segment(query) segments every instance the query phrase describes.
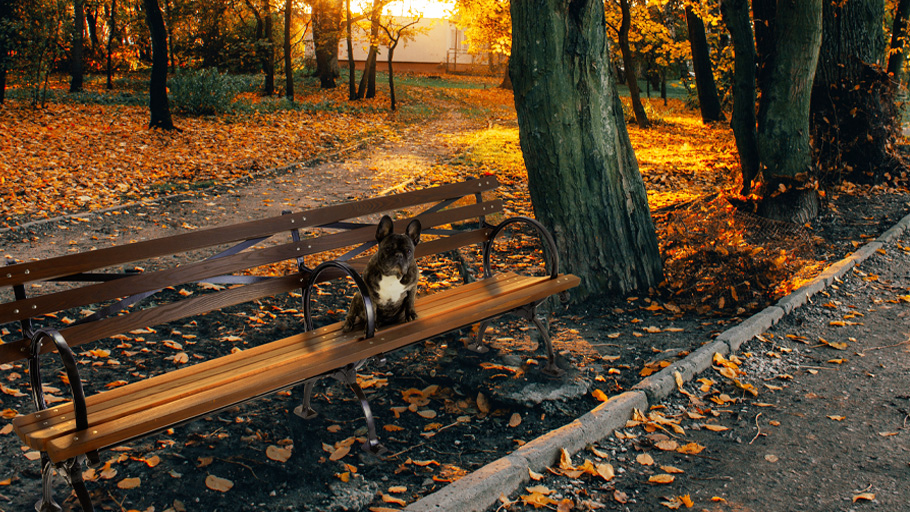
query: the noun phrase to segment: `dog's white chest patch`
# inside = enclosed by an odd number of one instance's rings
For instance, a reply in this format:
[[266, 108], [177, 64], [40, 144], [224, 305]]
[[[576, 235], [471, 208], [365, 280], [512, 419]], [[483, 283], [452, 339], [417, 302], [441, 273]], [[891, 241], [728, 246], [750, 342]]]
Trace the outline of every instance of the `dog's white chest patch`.
[[379, 282], [378, 287], [377, 294], [379, 298], [379, 303], [384, 305], [400, 302], [408, 291], [408, 287], [402, 284], [397, 276], [393, 275], [383, 275]]

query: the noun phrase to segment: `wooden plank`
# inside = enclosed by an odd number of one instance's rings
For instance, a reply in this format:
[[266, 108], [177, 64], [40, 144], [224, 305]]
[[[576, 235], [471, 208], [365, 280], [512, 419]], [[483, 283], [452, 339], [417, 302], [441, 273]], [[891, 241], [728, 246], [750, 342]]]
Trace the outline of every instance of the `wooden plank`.
[[[202, 280], [261, 266], [371, 241], [375, 236], [375, 226], [362, 228], [257, 250], [244, 252], [221, 258], [195, 262], [163, 270], [135, 275], [111, 281], [93, 284], [0, 305], [0, 324], [84, 306], [131, 295]], [[418, 216], [429, 228], [483, 215], [495, 208], [501, 208], [502, 202], [498, 200], [475, 204]], [[396, 220], [396, 227], [402, 232], [409, 219]]]
[[[340, 324], [336, 324], [334, 332], [323, 332], [321, 342], [313, 346], [303, 343], [306, 336], [294, 336], [281, 341], [284, 346], [279, 350], [260, 351], [256, 354], [233, 354], [219, 359], [233, 359], [230, 365], [218, 365], [218, 361], [210, 361], [196, 366], [208, 364], [204, 374], [180, 370], [171, 373], [183, 373], [178, 380], [170, 382], [165, 374], [91, 397], [94, 402], [105, 400], [100, 403], [92, 403], [89, 419], [90, 430], [102, 431], [107, 424], [131, 415], [140, 420], [151, 408], [162, 407], [218, 387], [235, 386], [238, 381], [246, 386], [251, 377], [260, 373], [272, 373], [292, 359], [295, 365], [300, 365], [298, 379], [306, 379], [325, 372], [313, 373], [306, 362], [328, 351], [342, 354], [366, 344], [372, 344], [374, 340], [358, 340], [353, 334], [342, 335], [336, 331]], [[71, 417], [71, 403], [14, 420], [18, 435], [24, 436], [33, 448], [41, 450], [48, 448], [47, 442], [53, 438], [74, 433], [75, 424]], [[421, 307], [419, 321], [432, 327], [436, 316], [445, 311], [467, 307], [489, 300], [487, 292], [501, 295], [518, 292], [535, 279], [515, 275], [497, 282], [491, 282], [479, 289], [479, 293], [453, 294], [435, 301], [431, 308]], [[42, 425], [46, 422], [51, 426], [46, 428]], [[156, 388], [151, 393], [148, 388]]]
[[0, 286], [9, 286], [50, 279], [123, 264], [144, 259], [181, 253], [198, 249], [266, 236], [281, 232], [318, 226], [352, 218], [461, 197], [494, 189], [500, 185], [494, 177], [488, 177], [388, 196], [378, 197], [265, 219], [201, 230], [163, 238], [107, 248], [85, 253], [66, 255], [38, 261], [21, 263], [0, 269]]
[[[125, 401], [143, 406], [148, 405], [151, 395], [189, 384], [198, 379], [198, 375], [205, 372], [224, 372], [233, 373], [246, 366], [254, 364], [266, 358], [283, 358], [289, 351], [306, 350], [315, 351], [322, 345], [336, 342], [341, 338], [359, 339], [359, 333], [340, 334], [341, 323], [335, 323], [309, 333], [288, 337], [281, 340], [169, 372], [135, 383], [91, 396], [86, 399], [87, 405], [93, 412], [120, 405]], [[483, 300], [485, 289], [498, 289], [501, 293], [521, 285], [522, 277], [515, 274], [503, 274], [493, 278], [469, 284], [420, 298], [417, 305], [422, 315], [434, 315], [443, 304], [456, 302]], [[14, 424], [19, 432], [25, 433], [36, 429], [29, 426], [38, 423], [60, 421], [60, 416], [72, 416], [72, 403], [56, 405], [47, 410], [15, 418]], [[143, 388], [136, 392], [135, 386]]]
[[452, 307], [446, 312], [427, 319], [391, 326], [375, 338], [348, 345], [338, 345], [317, 354], [305, 353], [282, 361], [264, 369], [260, 368], [247, 372], [235, 373], [232, 380], [221, 386], [156, 407], [143, 409], [140, 414], [119, 419], [104, 425], [103, 429], [91, 427], [86, 431], [64, 435], [50, 440], [47, 445], [52, 461], [60, 461], [85, 452], [99, 449], [146, 434], [266, 392], [279, 390], [309, 378], [378, 354], [387, 352], [451, 329], [440, 330], [440, 326], [469, 325], [546, 297], [577, 285], [579, 279], [574, 276], [562, 276], [554, 280], [543, 278], [526, 278], [529, 285], [522, 291], [496, 296], [467, 307]]

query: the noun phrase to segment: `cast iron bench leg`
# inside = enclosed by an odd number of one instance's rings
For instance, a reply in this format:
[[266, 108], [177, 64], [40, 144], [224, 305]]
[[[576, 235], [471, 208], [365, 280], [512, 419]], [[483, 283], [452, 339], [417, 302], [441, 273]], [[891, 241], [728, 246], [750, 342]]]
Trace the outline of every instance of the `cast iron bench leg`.
[[534, 324], [544, 341], [547, 351], [548, 362], [545, 368], [541, 370], [543, 373], [552, 377], [560, 377], [566, 372], [557, 366], [555, 352], [547, 329], [543, 322], [537, 315], [537, 308], [539, 302], [526, 305], [522, 310], [527, 318]]
[[53, 483], [54, 467], [50, 460], [45, 453], [41, 453], [42, 482], [42, 494], [41, 498], [35, 505], [36, 512], [58, 512], [62, 511], [62, 507], [56, 503], [53, 497]]
[[474, 340], [466, 346], [467, 349], [477, 353], [486, 353], [490, 349], [483, 344], [483, 337], [491, 321], [492, 320], [485, 320], [479, 324], [479, 327]]
[[303, 403], [294, 409], [294, 414], [304, 419], [310, 420], [319, 414], [310, 406], [314, 386], [316, 381], [315, 378], [304, 382], [304, 392]]
[[363, 450], [376, 455], [385, 454], [388, 450], [379, 442], [375, 427], [375, 423], [368, 400], [364, 392], [357, 382], [356, 377], [356, 366], [350, 365], [345, 368], [337, 372], [333, 377], [342, 382], [348, 385], [358, 398], [363, 409], [368, 430], [368, 440], [361, 446]]
[[82, 461], [83, 457], [79, 457], [70, 459], [63, 463], [62, 468], [65, 472], [64, 477], [70, 484], [73, 488], [75, 493], [84, 512], [91, 512], [94, 510], [92, 502], [84, 481], [82, 475]]

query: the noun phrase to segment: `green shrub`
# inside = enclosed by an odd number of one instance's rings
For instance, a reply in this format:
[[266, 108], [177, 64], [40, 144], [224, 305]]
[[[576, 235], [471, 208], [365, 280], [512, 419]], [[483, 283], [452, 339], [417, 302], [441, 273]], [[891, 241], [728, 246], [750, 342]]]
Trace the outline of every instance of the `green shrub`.
[[176, 111], [181, 113], [193, 115], [210, 115], [231, 112], [235, 96], [241, 91], [245, 84], [242, 80], [227, 74], [220, 73], [214, 68], [200, 70], [179, 72], [170, 81], [170, 98]]

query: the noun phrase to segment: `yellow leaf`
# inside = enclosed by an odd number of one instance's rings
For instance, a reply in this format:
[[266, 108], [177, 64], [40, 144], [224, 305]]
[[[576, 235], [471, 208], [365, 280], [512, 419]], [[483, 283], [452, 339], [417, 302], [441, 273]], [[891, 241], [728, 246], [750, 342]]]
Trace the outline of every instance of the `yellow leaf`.
[[870, 501], [875, 500], [875, 494], [873, 493], [862, 493], [853, 496], [853, 501], [854, 503], [861, 500], [865, 500]]
[[597, 400], [601, 402], [605, 402], [609, 400], [609, 397], [603, 391], [599, 389], [595, 389], [592, 393], [592, 396]]
[[329, 458], [329, 460], [335, 461], [339, 460], [345, 456], [350, 452], [351, 446], [349, 445], [343, 445], [338, 448], [333, 450]]
[[117, 483], [117, 487], [120, 489], [127, 490], [136, 488], [140, 486], [141, 482], [140, 478], [126, 478]]
[[663, 440], [655, 443], [655, 447], [663, 451], [676, 451], [679, 447], [678, 442], [671, 440]]
[[407, 505], [407, 502], [399, 498], [392, 496], [386, 494], [380, 493], [381, 498], [383, 502], [388, 503], [392, 503], [398, 505], [403, 506]]
[[234, 485], [232, 481], [211, 475], [207, 475], [205, 482], [206, 487], [212, 490], [220, 492], [226, 492], [230, 490]]
[[679, 498], [682, 502], [687, 508], [690, 508], [694, 506], [694, 503], [689, 494], [681, 496]]
[[832, 420], [837, 421], [841, 421], [845, 420], [845, 416], [828, 415], [827, 417]]
[[675, 479], [674, 475], [666, 474], [657, 474], [659, 475], [654, 475], [649, 478], [649, 483], [660, 484], [667, 484], [672, 483]]
[[156, 455], [155, 455], [144, 460], [144, 461], [148, 467], [153, 468], [157, 466], [160, 462], [160, 457]]
[[597, 464], [595, 467], [598, 475], [602, 477], [605, 481], [609, 481], [613, 479], [615, 475], [614, 469], [611, 464]]
[[14, 429], [13, 425], [11, 423], [4, 425], [0, 431], [0, 435], [6, 435], [10, 434], [13, 430]]
[[707, 424], [703, 425], [703, 427], [708, 430], [716, 432], [720, 432], [729, 430], [729, 428], [721, 425], [711, 424]]
[[534, 481], [539, 481], [543, 479], [545, 475], [535, 472], [529, 468], [528, 467], [529, 477]]
[[698, 444], [694, 442], [692, 442], [678, 448], [676, 451], [680, 453], [689, 454], [697, 454], [704, 450], [705, 447]]
[[685, 472], [681, 469], [677, 468], [673, 466], [660, 466], [660, 469], [666, 473], [673, 474], [682, 474]]
[[389, 432], [395, 432], [405, 430], [401, 427], [396, 425], [389, 424], [383, 425], [383, 429]]

